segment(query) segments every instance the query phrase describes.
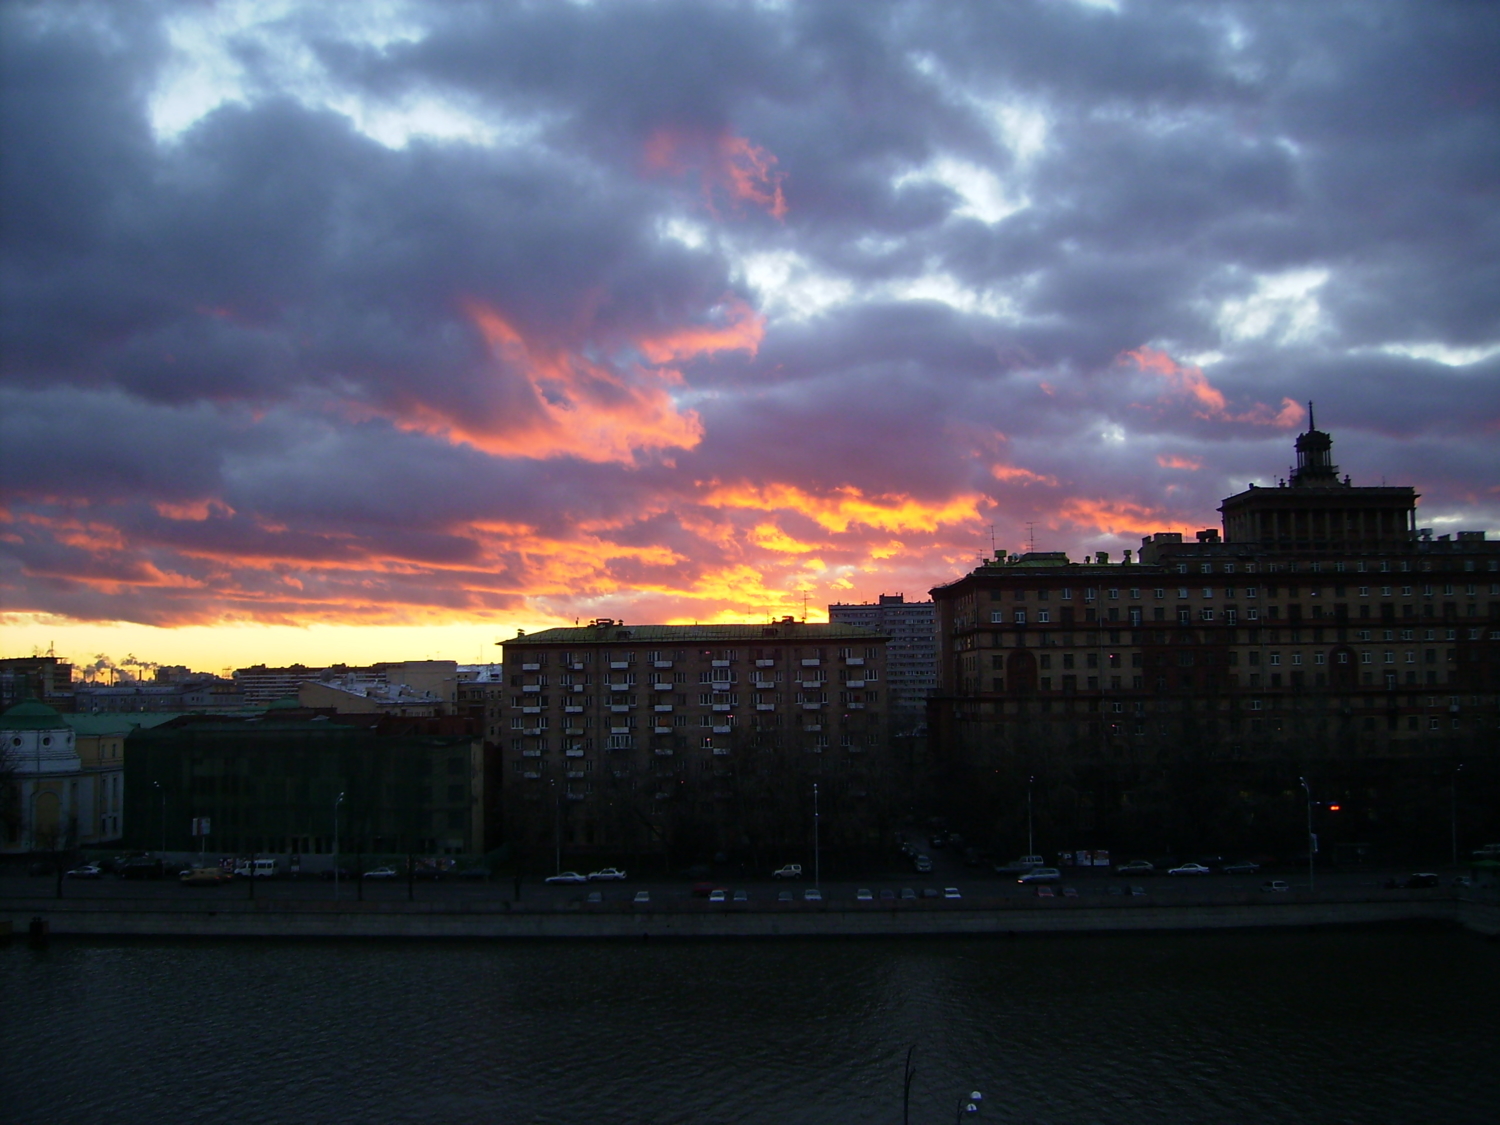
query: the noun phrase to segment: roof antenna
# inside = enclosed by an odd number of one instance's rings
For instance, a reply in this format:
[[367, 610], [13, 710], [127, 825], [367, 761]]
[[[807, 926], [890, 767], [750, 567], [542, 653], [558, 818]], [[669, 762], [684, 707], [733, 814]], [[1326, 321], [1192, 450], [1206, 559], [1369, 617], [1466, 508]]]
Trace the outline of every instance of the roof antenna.
[[1309, 414], [1309, 432], [1316, 430], [1315, 420], [1313, 410], [1313, 400], [1308, 400]]
[[1035, 553], [1034, 534], [1034, 523], [1028, 521], [1027, 525], [1028, 537], [1028, 553]]

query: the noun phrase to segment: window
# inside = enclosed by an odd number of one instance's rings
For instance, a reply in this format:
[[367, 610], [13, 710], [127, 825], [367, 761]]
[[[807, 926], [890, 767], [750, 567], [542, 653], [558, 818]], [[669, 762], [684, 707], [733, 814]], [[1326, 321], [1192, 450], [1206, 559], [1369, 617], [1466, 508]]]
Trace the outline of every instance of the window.
[[1026, 611], [1018, 609], [1014, 611], [1014, 623], [1018, 625], [1022, 625], [1026, 624]]

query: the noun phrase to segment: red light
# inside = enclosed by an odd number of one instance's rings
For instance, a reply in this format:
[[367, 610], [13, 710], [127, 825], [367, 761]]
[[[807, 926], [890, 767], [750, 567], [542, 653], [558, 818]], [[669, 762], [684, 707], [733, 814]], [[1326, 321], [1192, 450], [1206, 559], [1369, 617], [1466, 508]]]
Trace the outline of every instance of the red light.
[[1337, 804], [1331, 804], [1327, 807], [1329, 807], [1330, 811], [1340, 811], [1341, 806]]

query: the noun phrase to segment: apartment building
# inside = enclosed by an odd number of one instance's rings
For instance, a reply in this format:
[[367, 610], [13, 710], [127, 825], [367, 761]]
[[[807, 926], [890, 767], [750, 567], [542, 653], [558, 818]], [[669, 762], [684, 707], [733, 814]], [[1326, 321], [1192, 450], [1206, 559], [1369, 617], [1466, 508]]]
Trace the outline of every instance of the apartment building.
[[486, 726], [501, 730], [507, 839], [531, 856], [586, 852], [704, 855], [753, 852], [810, 831], [811, 781], [818, 780], [830, 813], [829, 841], [862, 842], [883, 823], [877, 773], [889, 740], [885, 634], [843, 624], [808, 624], [785, 618], [765, 625], [630, 626], [604, 618], [582, 627], [552, 629], [503, 642], [507, 689]]
[[902, 594], [881, 595], [876, 603], [832, 604], [828, 608], [830, 622], [867, 628], [888, 636], [886, 683], [893, 725], [900, 730], [910, 730], [925, 722], [926, 700], [937, 686], [937, 639], [933, 601], [907, 602]]

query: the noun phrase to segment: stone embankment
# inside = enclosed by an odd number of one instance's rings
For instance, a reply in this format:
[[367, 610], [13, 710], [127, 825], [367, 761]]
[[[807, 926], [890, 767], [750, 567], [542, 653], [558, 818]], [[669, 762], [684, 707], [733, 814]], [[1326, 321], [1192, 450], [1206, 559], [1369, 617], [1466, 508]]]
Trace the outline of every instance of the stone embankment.
[[1377, 925], [1416, 921], [1448, 923], [1491, 937], [1500, 937], [1500, 902], [1490, 895], [1387, 892], [1379, 897], [1280, 896], [1234, 902], [1100, 905], [1068, 902], [1003, 906], [979, 902], [906, 904], [895, 909], [853, 904], [801, 904], [734, 910], [691, 901], [658, 907], [618, 904], [528, 908], [507, 902], [445, 903], [282, 901], [103, 900], [31, 898], [0, 899], [0, 932], [25, 933], [36, 918], [54, 935], [193, 937], [572, 939], [1052, 934]]

